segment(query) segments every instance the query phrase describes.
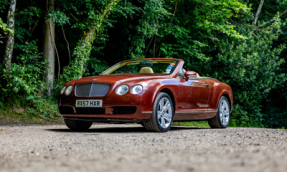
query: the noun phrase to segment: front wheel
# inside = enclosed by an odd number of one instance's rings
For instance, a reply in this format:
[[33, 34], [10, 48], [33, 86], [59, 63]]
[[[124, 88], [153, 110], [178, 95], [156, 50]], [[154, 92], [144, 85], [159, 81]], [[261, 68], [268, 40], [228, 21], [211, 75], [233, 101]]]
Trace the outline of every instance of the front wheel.
[[91, 127], [93, 122], [85, 121], [78, 121], [74, 120], [64, 119], [64, 121], [67, 127], [72, 130], [75, 131], [86, 131]]
[[143, 122], [143, 125], [146, 130], [160, 132], [167, 132], [170, 128], [172, 124], [173, 120], [174, 112], [174, 108], [173, 103], [169, 95], [165, 93], [161, 92], [157, 95], [153, 108], [153, 111], [151, 117], [148, 122]]
[[208, 121], [210, 127], [213, 128], [226, 128], [228, 126], [230, 119], [230, 104], [228, 99], [224, 96], [222, 96], [219, 102], [218, 109], [216, 116], [212, 119]]

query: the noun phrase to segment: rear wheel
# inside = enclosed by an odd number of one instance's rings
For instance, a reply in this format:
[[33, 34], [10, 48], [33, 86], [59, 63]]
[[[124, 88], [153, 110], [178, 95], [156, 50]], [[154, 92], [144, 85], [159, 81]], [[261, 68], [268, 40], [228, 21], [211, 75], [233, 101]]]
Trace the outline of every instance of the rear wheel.
[[216, 116], [212, 119], [208, 121], [210, 127], [213, 128], [226, 128], [228, 126], [230, 119], [230, 104], [228, 99], [224, 96], [222, 96], [219, 102], [218, 109]]
[[153, 107], [153, 111], [151, 117], [148, 122], [143, 122], [143, 125], [146, 130], [160, 132], [167, 132], [170, 128], [172, 124], [173, 120], [174, 112], [174, 107], [171, 99], [169, 95], [165, 93], [161, 92], [158, 94]]
[[72, 130], [75, 131], [86, 131], [91, 127], [93, 122], [85, 121], [78, 121], [74, 120], [64, 119], [64, 121], [67, 127]]

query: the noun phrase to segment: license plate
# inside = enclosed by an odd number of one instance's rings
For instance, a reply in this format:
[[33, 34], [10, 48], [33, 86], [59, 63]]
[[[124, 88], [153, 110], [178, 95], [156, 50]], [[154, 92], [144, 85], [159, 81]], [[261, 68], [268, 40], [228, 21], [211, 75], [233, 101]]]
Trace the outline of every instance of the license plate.
[[76, 107], [102, 107], [102, 100], [76, 100]]

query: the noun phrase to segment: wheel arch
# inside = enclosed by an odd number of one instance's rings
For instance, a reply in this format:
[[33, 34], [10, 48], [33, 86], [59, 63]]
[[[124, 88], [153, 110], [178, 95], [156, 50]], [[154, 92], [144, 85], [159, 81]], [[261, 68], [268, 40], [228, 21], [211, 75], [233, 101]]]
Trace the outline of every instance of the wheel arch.
[[229, 92], [223, 92], [220, 96], [218, 102], [217, 103], [217, 107], [222, 96], [226, 97], [228, 99], [229, 103], [229, 107], [231, 108], [230, 111], [231, 113], [232, 109], [232, 101], [229, 94], [227, 93]]
[[156, 93], [154, 97], [152, 105], [153, 104], [155, 103], [155, 100], [157, 96], [160, 92], [163, 92], [169, 95], [172, 101], [174, 108], [173, 108], [175, 112], [176, 103], [175, 96], [174, 98], [174, 93], [168, 88], [161, 88], [163, 89], [159, 89]]
[[221, 97], [223, 96], [227, 98], [229, 102], [230, 108], [231, 106], [231, 101], [229, 95], [227, 93], [223, 93]]

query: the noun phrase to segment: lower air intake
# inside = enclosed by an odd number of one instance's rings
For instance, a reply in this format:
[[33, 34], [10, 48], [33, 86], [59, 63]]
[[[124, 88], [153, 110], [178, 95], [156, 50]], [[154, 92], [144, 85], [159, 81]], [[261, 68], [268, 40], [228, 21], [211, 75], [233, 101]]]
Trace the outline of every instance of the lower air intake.
[[59, 110], [60, 114], [74, 114], [74, 109], [72, 107], [68, 106], [59, 106]]
[[135, 113], [137, 108], [134, 106], [125, 106], [121, 107], [114, 107], [113, 112], [113, 114], [134, 114]]
[[76, 114], [105, 114], [105, 108], [76, 108]]

